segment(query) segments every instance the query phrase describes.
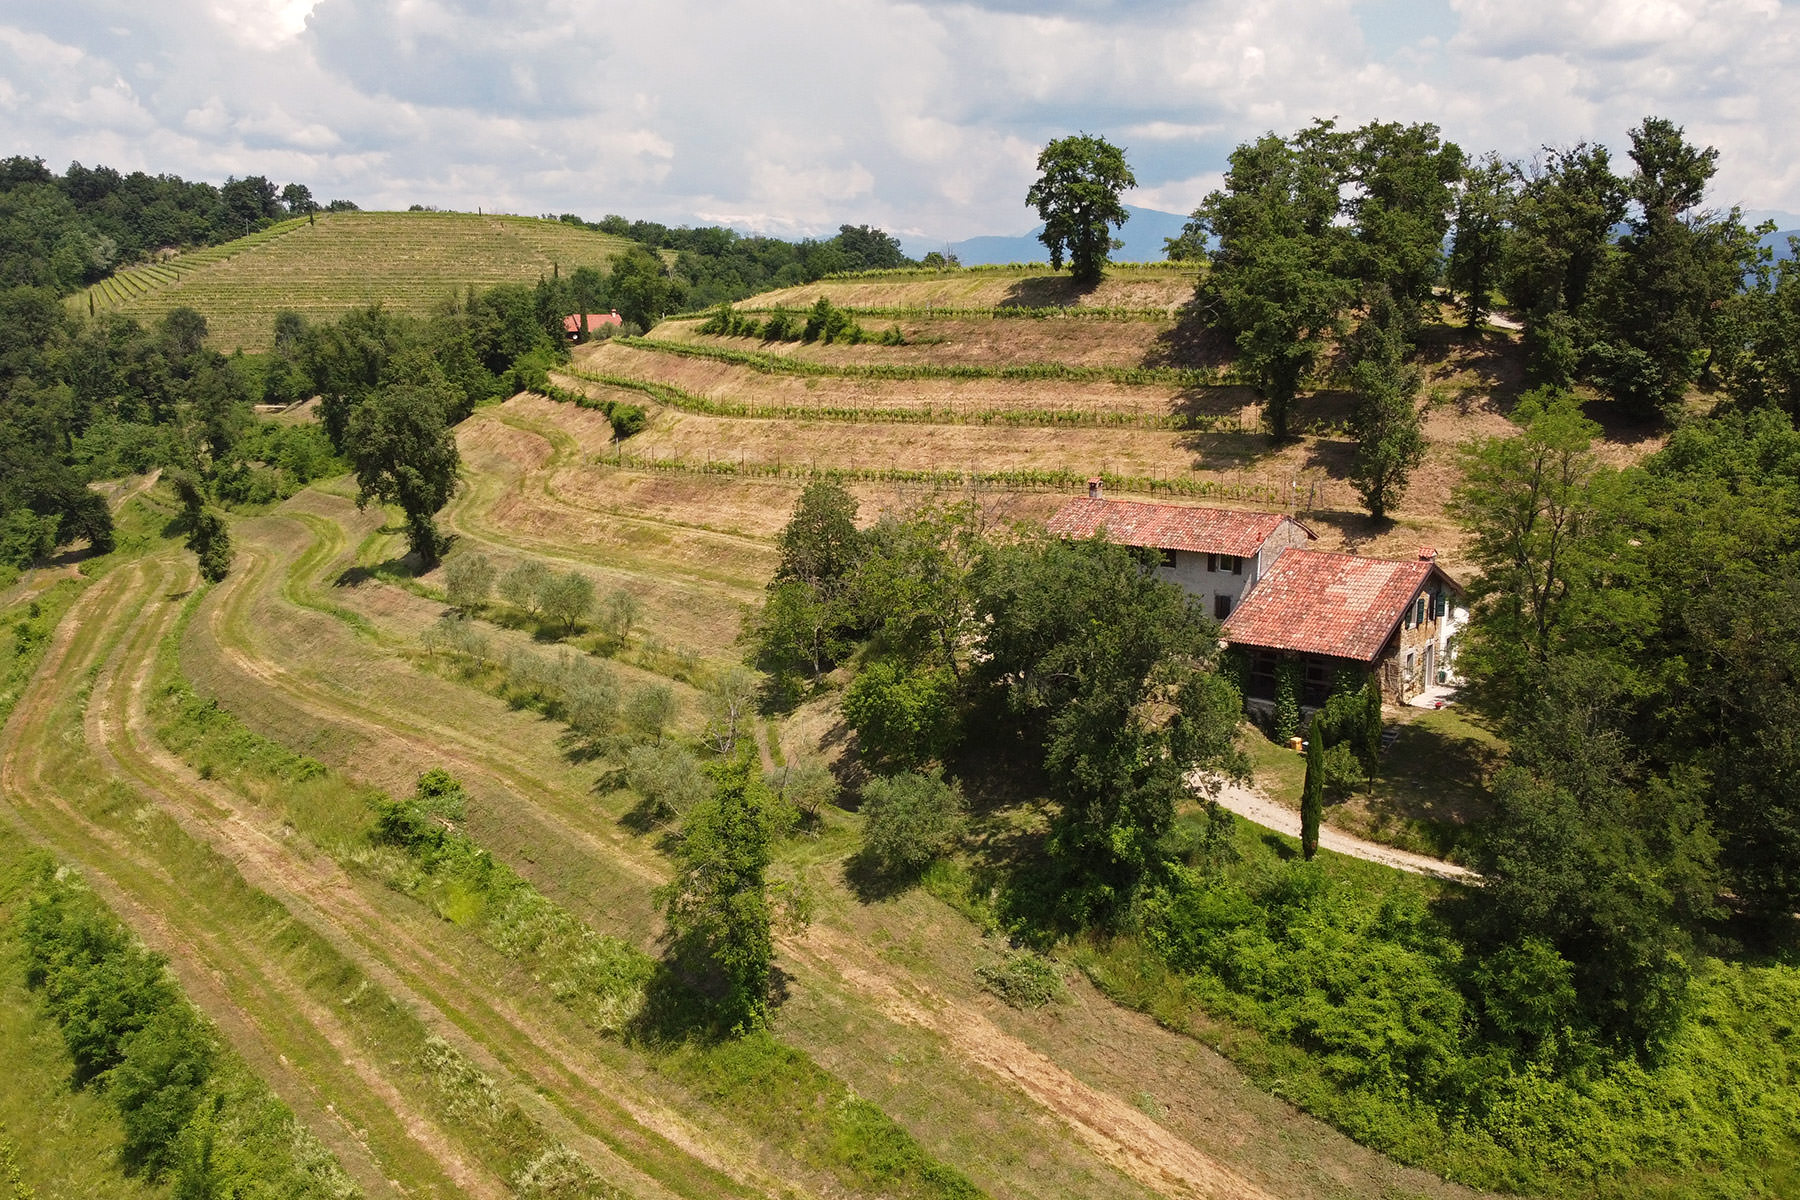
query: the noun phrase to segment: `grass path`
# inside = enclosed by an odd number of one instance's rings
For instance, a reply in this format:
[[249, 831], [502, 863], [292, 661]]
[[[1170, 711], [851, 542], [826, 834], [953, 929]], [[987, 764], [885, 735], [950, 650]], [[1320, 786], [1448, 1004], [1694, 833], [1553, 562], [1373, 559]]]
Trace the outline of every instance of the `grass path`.
[[[15, 710], [0, 748], [0, 775], [8, 815], [38, 841], [81, 866], [100, 896], [155, 948], [169, 954], [188, 996], [215, 1021], [238, 1050], [371, 1195], [400, 1195], [387, 1181], [404, 1173], [423, 1194], [455, 1195], [476, 1180], [454, 1168], [462, 1156], [446, 1152], [440, 1132], [404, 1106], [393, 1107], [365, 1077], [366, 1058], [345, 1056], [337, 1023], [312, 1000], [301, 1000], [280, 983], [281, 971], [263, 940], [225, 936], [201, 897], [188, 894], [196, 878], [177, 879], [144, 838], [132, 838], [115, 825], [122, 807], [138, 808], [146, 799], [118, 782], [80, 808], [63, 794], [70, 767], [88, 761], [71, 725], [79, 726], [85, 686], [146, 606], [148, 588], [164, 583], [163, 573], [143, 565], [116, 571], [88, 591], [63, 622], [36, 678]], [[126, 811], [127, 828], [146, 824]], [[225, 864], [207, 863], [216, 878]]]
[[[502, 1197], [513, 1194], [504, 1173], [482, 1162], [496, 1151], [457, 1126], [455, 1105], [434, 1104], [404, 1062], [395, 1063], [393, 1038], [375, 1039], [339, 1014], [342, 996], [320, 996], [320, 986], [401, 1011], [428, 1036], [441, 1037], [499, 1084], [499, 1095], [570, 1148], [626, 1194], [654, 1199], [734, 1195], [809, 1196], [744, 1163], [741, 1148], [703, 1136], [666, 1104], [645, 1101], [616, 1073], [593, 1063], [582, 1032], [524, 1015], [522, 979], [496, 989], [506, 966], [457, 946], [465, 962], [451, 955], [441, 921], [369, 881], [352, 880], [326, 856], [310, 851], [272, 814], [255, 810], [222, 785], [202, 780], [152, 740], [145, 705], [158, 645], [180, 613], [179, 601], [166, 595], [164, 564], [152, 562], [123, 572], [63, 629], [83, 631], [55, 649], [15, 728], [47, 729], [42, 706], [56, 698], [46, 680], [92, 679], [79, 725], [103, 775], [142, 804], [113, 810], [141, 827], [153, 808], [234, 881], [219, 897], [259, 927], [276, 911], [332, 969], [300, 979], [290, 963], [256, 953], [263, 940], [245, 930], [200, 928], [214, 906], [179, 897], [195, 880], [156, 866], [168, 835], [143, 844], [65, 802], [32, 766], [45, 759], [12, 741], [6, 756], [7, 794], [37, 800], [27, 818], [37, 834], [86, 867], [108, 900], [180, 966], [189, 991], [267, 1076], [301, 1075], [300, 1086], [277, 1090], [325, 1137], [370, 1194], [397, 1194], [385, 1181], [400, 1177], [419, 1195]], [[119, 605], [120, 591], [140, 599]], [[410, 1140], [420, 1153], [398, 1152]]]

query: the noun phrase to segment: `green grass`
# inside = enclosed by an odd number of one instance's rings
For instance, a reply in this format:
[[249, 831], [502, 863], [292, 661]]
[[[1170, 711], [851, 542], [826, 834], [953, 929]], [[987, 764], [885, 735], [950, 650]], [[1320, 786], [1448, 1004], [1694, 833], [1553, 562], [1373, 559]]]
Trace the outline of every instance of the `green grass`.
[[1695, 975], [1691, 1012], [1658, 1061], [1647, 1064], [1599, 1050], [1578, 1066], [1554, 1067], [1481, 1040], [1473, 1007], [1459, 997], [1463, 948], [1433, 904], [1449, 885], [1335, 855], [1299, 864], [1295, 841], [1239, 822], [1233, 843], [1237, 858], [1149, 898], [1129, 934], [1080, 942], [1074, 960], [1107, 995], [1216, 1046], [1267, 1090], [1336, 1125], [1364, 1144], [1462, 1183], [1567, 1196], [1785, 1197], [1800, 1176], [1800, 969], [1706, 960]]
[[[437, 849], [423, 853], [372, 845], [367, 837], [375, 794], [357, 788], [349, 780], [249, 730], [230, 713], [195, 694], [180, 676], [175, 658], [180, 626], [165, 637], [160, 653], [159, 737], [194, 767], [256, 794], [279, 796], [289, 822], [352, 869], [371, 874], [522, 966], [597, 1035], [627, 1038], [655, 963], [639, 950], [588, 928], [462, 834], [450, 834]], [[869, 1188], [891, 1196], [965, 1198], [982, 1194], [959, 1173], [934, 1159], [905, 1131], [801, 1052], [764, 1034], [738, 1040], [683, 1039], [642, 1043], [659, 1067], [724, 1114], [853, 1188]], [[358, 796], [360, 813], [347, 816], [344, 799]], [[325, 796], [324, 804], [308, 802], [309, 790]]]
[[[620, 447], [612, 453], [595, 456], [596, 465], [678, 474], [809, 481], [822, 479], [843, 483], [896, 483], [923, 484], [938, 490], [982, 489], [1036, 492], [1068, 492], [1084, 486], [1092, 474], [1068, 469], [950, 470], [868, 467], [833, 467], [801, 462], [752, 462], [639, 456]], [[1194, 476], [1141, 476], [1102, 471], [1098, 473], [1106, 490], [1120, 493], [1161, 494], [1224, 499], [1272, 505], [1281, 503], [1281, 488], [1272, 485], [1232, 483]]]
[[[996, 425], [1026, 427], [1126, 428], [1212, 432], [1252, 432], [1237, 413], [1166, 413], [1066, 408], [887, 407], [876, 405], [758, 404], [702, 396], [668, 383], [577, 368], [565, 368], [557, 373], [609, 387], [634, 390], [665, 406], [702, 415], [729, 418], [946, 425]], [[543, 392], [548, 398], [600, 409], [604, 402], [551, 385]]]
[[24, 987], [25, 956], [13, 920], [27, 885], [48, 865], [49, 857], [30, 849], [11, 827], [0, 827], [0, 1066], [0, 1195], [12, 1200], [18, 1194], [4, 1168], [9, 1154], [17, 1174], [16, 1182], [35, 1189], [39, 1200], [71, 1200], [88, 1197], [130, 1200], [159, 1196], [162, 1190], [123, 1175], [117, 1156], [124, 1139], [117, 1114], [97, 1089], [71, 1090], [67, 1084], [74, 1066], [57, 1026], [43, 1013], [37, 997]]
[[[1375, 780], [1344, 798], [1328, 797], [1325, 824], [1410, 852], [1466, 863], [1472, 850], [1472, 831], [1490, 804], [1484, 782], [1504, 750], [1503, 743], [1460, 707], [1421, 712], [1398, 727], [1399, 736], [1383, 754]], [[1297, 808], [1305, 771], [1305, 757], [1273, 742], [1252, 725], [1245, 724], [1239, 742], [1250, 757], [1257, 785], [1272, 798]]]
[[274, 314], [290, 308], [314, 320], [331, 320], [350, 308], [379, 302], [394, 311], [422, 316], [472, 286], [480, 290], [502, 282], [531, 283], [555, 270], [566, 273], [581, 265], [601, 269], [629, 243], [559, 222], [520, 217], [453, 213], [357, 213], [318, 214], [315, 224], [297, 218], [237, 240], [122, 273], [71, 299], [71, 308], [85, 314], [89, 302], [149, 321], [179, 306], [192, 307], [208, 319], [210, 344], [221, 351], [269, 349]]

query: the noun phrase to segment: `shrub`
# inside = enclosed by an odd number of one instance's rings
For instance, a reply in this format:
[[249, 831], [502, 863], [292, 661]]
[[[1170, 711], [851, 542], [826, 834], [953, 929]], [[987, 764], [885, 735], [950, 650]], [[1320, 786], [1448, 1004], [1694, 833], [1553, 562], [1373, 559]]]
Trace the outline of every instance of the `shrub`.
[[627, 785], [642, 798], [651, 813], [659, 817], [682, 816], [707, 797], [712, 787], [697, 759], [688, 750], [673, 744], [637, 746], [627, 752], [624, 766]]
[[528, 559], [520, 562], [499, 579], [498, 588], [500, 596], [513, 606], [535, 617], [538, 609], [540, 591], [550, 574], [548, 568], [538, 561]]
[[1275, 741], [1285, 744], [1299, 732], [1301, 724], [1300, 698], [1302, 678], [1300, 665], [1292, 660], [1283, 660], [1276, 669], [1276, 690], [1274, 724]]
[[486, 603], [495, 581], [496, 571], [486, 556], [475, 552], [467, 552], [449, 559], [444, 566], [444, 585], [447, 599], [451, 605], [466, 612], [477, 609]]
[[537, 591], [538, 608], [546, 619], [563, 625], [565, 633], [573, 633], [578, 623], [593, 610], [596, 590], [590, 578], [576, 571], [558, 575], [546, 574]]
[[961, 835], [966, 805], [959, 786], [942, 778], [941, 772], [935, 769], [928, 773], [911, 773], [872, 779], [863, 790], [864, 817], [863, 853], [875, 868], [888, 875], [916, 875], [932, 862], [950, 852]]
[[844, 693], [843, 710], [846, 721], [855, 732], [864, 756], [875, 764], [891, 764], [910, 769], [944, 757], [960, 738], [953, 683], [947, 671], [940, 669], [910, 669], [884, 660], [868, 664]]
[[190, 1009], [171, 1000], [126, 1042], [121, 1063], [108, 1077], [108, 1088], [121, 1115], [125, 1135], [120, 1155], [127, 1165], [153, 1178], [161, 1176], [172, 1164], [178, 1138], [194, 1114], [214, 1065], [214, 1046]]
[[1061, 973], [1054, 963], [1028, 950], [1009, 953], [1001, 963], [978, 966], [976, 975], [982, 987], [1013, 1007], [1023, 1009], [1041, 1008], [1063, 995], [1063, 981]]
[[648, 412], [642, 405], [615, 403], [610, 408], [608, 416], [616, 440], [622, 441], [642, 431], [648, 423]]
[[780, 342], [795, 340], [799, 333], [793, 314], [783, 307], [777, 307], [769, 315], [764, 325], [762, 333], [764, 340]]

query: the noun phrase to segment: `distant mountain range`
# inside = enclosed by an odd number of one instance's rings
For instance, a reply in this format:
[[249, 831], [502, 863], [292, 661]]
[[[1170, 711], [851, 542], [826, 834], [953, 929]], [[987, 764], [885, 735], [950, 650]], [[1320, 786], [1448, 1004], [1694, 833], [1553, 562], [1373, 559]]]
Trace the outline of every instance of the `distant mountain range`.
[[[900, 238], [903, 248], [909, 256], [916, 259], [933, 250], [954, 253], [962, 264], [966, 266], [1047, 261], [1048, 252], [1038, 237], [1044, 227], [1040, 224], [1029, 232], [1015, 236], [983, 235], [948, 244], [919, 238]], [[1159, 261], [1163, 259], [1165, 240], [1178, 236], [1189, 218], [1183, 215], [1126, 206], [1131, 219], [1115, 234], [1126, 245], [1111, 256], [1118, 261]], [[1800, 227], [1782, 230], [1764, 237], [1761, 244], [1773, 249], [1777, 260], [1790, 258], [1789, 237], [1800, 237]]]
[[1788, 238], [1800, 238], [1800, 229], [1786, 229], [1767, 235], [1761, 239], [1762, 245], [1772, 248], [1777, 262], [1792, 257]]
[[[910, 257], [919, 258], [931, 251], [953, 253], [964, 266], [1048, 261], [1048, 251], [1038, 237], [1044, 226], [1040, 224], [1030, 231], [1016, 236], [994, 235], [979, 236], [948, 244], [916, 238], [901, 238], [903, 248]], [[1111, 255], [1117, 261], [1159, 261], [1163, 259], [1165, 239], [1179, 236], [1188, 216], [1126, 206], [1131, 218], [1114, 235], [1125, 244]]]

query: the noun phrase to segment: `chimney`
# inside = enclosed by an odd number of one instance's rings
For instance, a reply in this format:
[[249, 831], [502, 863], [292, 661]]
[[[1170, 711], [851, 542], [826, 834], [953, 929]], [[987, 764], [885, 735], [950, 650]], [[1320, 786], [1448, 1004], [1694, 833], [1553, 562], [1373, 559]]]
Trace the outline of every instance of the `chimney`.
[[1418, 552], [1418, 557], [1419, 561], [1428, 562], [1434, 562], [1436, 557], [1436, 551], [1434, 547], [1421, 547]]
[[1087, 481], [1088, 499], [1095, 501], [1102, 499], [1103, 481], [1101, 477], [1092, 477]]

